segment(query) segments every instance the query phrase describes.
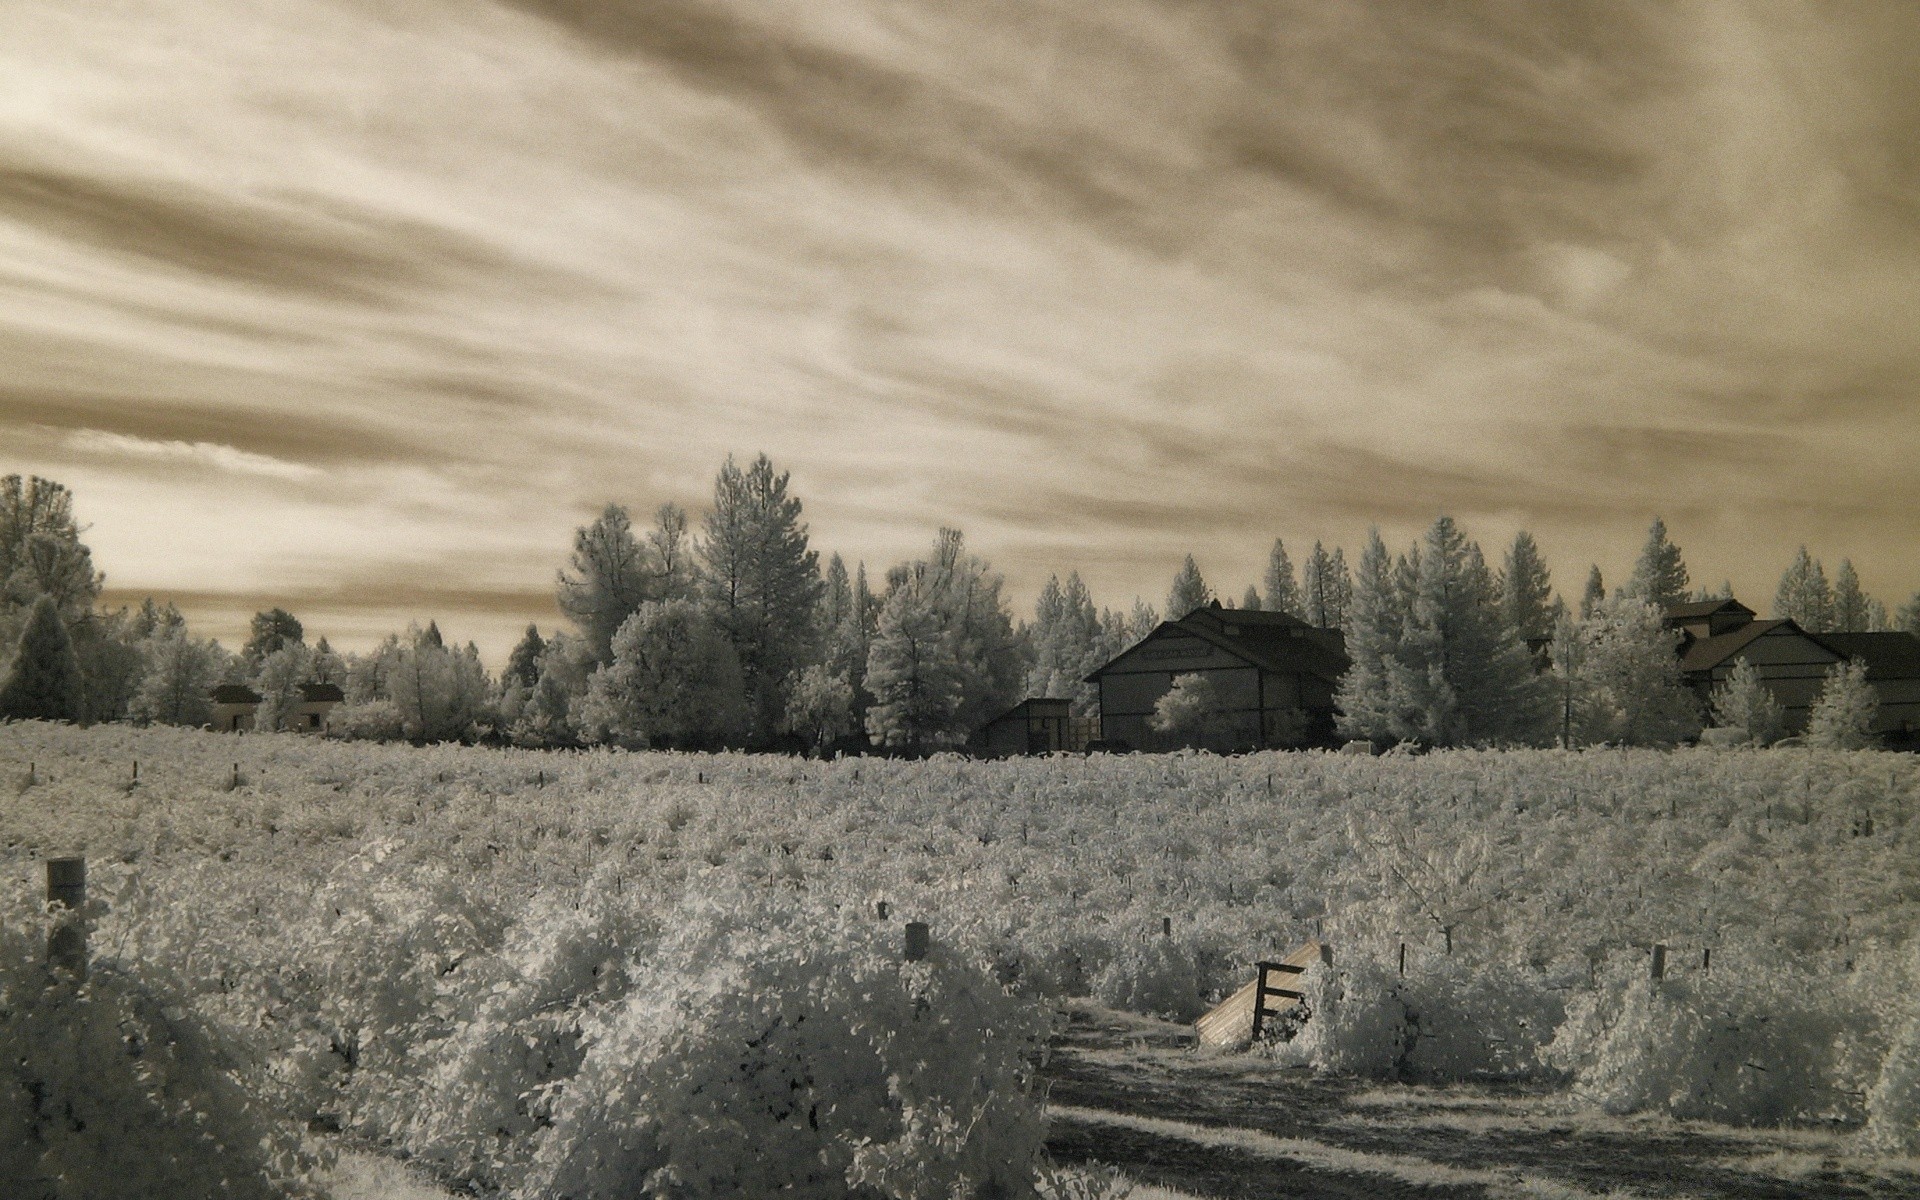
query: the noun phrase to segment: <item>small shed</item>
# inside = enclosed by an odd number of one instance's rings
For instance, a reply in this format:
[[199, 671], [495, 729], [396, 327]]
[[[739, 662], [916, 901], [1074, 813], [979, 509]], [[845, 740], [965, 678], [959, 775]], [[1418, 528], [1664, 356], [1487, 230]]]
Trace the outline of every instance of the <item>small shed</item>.
[[[252, 688], [241, 684], [223, 684], [212, 689], [213, 710], [211, 728], [225, 732], [247, 731], [255, 727], [258, 707], [265, 697]], [[331, 710], [344, 701], [344, 694], [338, 685], [330, 683], [302, 683], [298, 687], [300, 695], [288, 716], [286, 728], [306, 732], [325, 732]]]
[[1028, 698], [980, 728], [969, 744], [974, 751], [990, 757], [1043, 754], [1065, 750], [1076, 751], [1084, 749], [1087, 739], [1082, 728], [1087, 723], [1076, 721], [1071, 715], [1071, 700], [1055, 698]]

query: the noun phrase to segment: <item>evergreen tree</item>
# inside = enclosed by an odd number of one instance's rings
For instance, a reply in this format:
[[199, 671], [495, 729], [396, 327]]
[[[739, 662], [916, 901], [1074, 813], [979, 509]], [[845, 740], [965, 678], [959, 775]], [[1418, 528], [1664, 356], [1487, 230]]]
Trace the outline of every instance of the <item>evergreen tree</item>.
[[93, 569], [89, 550], [79, 539], [80, 530], [72, 514], [72, 495], [63, 485], [35, 476], [24, 480], [18, 474], [0, 478], [0, 619], [0, 629], [12, 630], [41, 596], [51, 596], [63, 623], [69, 626], [85, 617], [102, 589], [103, 577]]
[[1166, 606], [1168, 620], [1179, 620], [1194, 610], [1210, 605], [1214, 596], [1200, 574], [1193, 556], [1189, 554], [1185, 557], [1182, 567], [1173, 579]]
[[1820, 694], [1810, 715], [1807, 736], [1808, 744], [1816, 747], [1847, 750], [1863, 749], [1874, 744], [1872, 730], [1879, 703], [1877, 691], [1868, 681], [1866, 664], [1858, 658], [1836, 664], [1827, 674]]
[[547, 644], [540, 635], [536, 624], [530, 623], [521, 639], [512, 650], [501, 681], [503, 685], [517, 684], [530, 690], [539, 682], [540, 660]]
[[1239, 606], [1244, 610], [1251, 611], [1263, 611], [1263, 601], [1258, 588], [1250, 584], [1243, 595]]
[[746, 729], [747, 697], [737, 655], [724, 633], [691, 600], [645, 602], [621, 627], [613, 640], [614, 662], [592, 673], [583, 722], [595, 740], [630, 746], [665, 748], [716, 748], [738, 738]]
[[538, 748], [575, 746], [580, 740], [579, 709], [584, 708], [591, 662], [584, 643], [560, 631], [548, 640], [539, 660], [539, 676], [510, 726], [510, 736], [516, 745]]
[[83, 675], [55, 597], [45, 593], [32, 605], [8, 669], [0, 681], [0, 719], [68, 721], [80, 721], [84, 711]]
[[212, 718], [211, 691], [219, 677], [219, 649], [211, 643], [192, 638], [183, 624], [157, 624], [141, 645], [145, 670], [130, 706], [130, 715], [138, 722], [196, 727], [206, 725]]
[[1579, 608], [1579, 618], [1584, 620], [1590, 617], [1597, 611], [1598, 607], [1606, 598], [1606, 589], [1600, 568], [1596, 565], [1591, 566], [1589, 575], [1584, 587]]
[[1782, 575], [1774, 600], [1774, 616], [1791, 619], [1805, 631], [1815, 633], [1830, 631], [1833, 627], [1834, 596], [1821, 563], [1810, 556], [1805, 546], [1801, 546], [1794, 561]]
[[1405, 621], [1388, 552], [1377, 528], [1372, 529], [1353, 581], [1352, 598], [1344, 630], [1346, 650], [1351, 664], [1337, 686], [1338, 728], [1347, 737], [1395, 743], [1410, 735], [1412, 724], [1394, 690], [1394, 671]]
[[82, 724], [92, 724], [126, 720], [144, 670], [138, 619], [125, 608], [107, 612], [87, 611], [67, 627], [82, 674], [83, 702]]
[[1662, 613], [1642, 600], [1625, 595], [1603, 601], [1594, 614], [1571, 629], [1572, 660], [1558, 673], [1563, 681], [1573, 680], [1573, 743], [1610, 743], [1618, 745], [1668, 747], [1698, 735], [1702, 723], [1697, 701], [1682, 679], [1677, 651], [1679, 634], [1665, 626]]
[[874, 700], [865, 717], [867, 731], [877, 745], [915, 750], [960, 743], [968, 729], [958, 718], [962, 699], [961, 669], [941, 610], [928, 585], [924, 563], [896, 578], [880, 611], [867, 668], [866, 685]]
[[932, 559], [925, 566], [924, 581], [952, 644], [952, 656], [959, 669], [961, 699], [955, 718], [965, 732], [978, 728], [1017, 702], [1026, 669], [1003, 592], [1003, 580], [986, 561], [967, 552], [959, 530], [942, 529], [937, 536]]
[[635, 538], [626, 508], [610, 503], [593, 523], [576, 530], [569, 567], [558, 574], [556, 599], [560, 609], [581, 633], [590, 664], [604, 664], [612, 659], [611, 638], [628, 617], [654, 595], [655, 572], [641, 543]]
[[1920, 638], [1920, 592], [1916, 592], [1898, 611], [1892, 622], [1892, 629], [1905, 632]]
[[[1275, 538], [1264, 577], [1266, 610], [1299, 616], [1303, 607], [1300, 589], [1296, 583], [1292, 564], [1281, 539]], [[1250, 589], [1248, 594], [1257, 600], [1245, 607], [1259, 609], [1258, 594]]]
[[308, 679], [314, 683], [341, 685], [345, 678], [345, 662], [331, 646], [327, 638], [322, 636], [315, 645], [309, 662]]
[[1344, 628], [1347, 609], [1352, 597], [1353, 585], [1340, 547], [1328, 553], [1322, 543], [1317, 541], [1302, 571], [1301, 594], [1301, 610], [1296, 614], [1315, 627], [1329, 629]]
[[1732, 671], [1713, 689], [1710, 705], [1714, 727], [1742, 731], [1752, 743], [1764, 746], [1778, 739], [1784, 728], [1784, 711], [1778, 700], [1762, 680], [1753, 664], [1743, 656], [1736, 660]]
[[299, 685], [308, 679], [311, 652], [300, 642], [287, 642], [263, 658], [255, 674], [254, 687], [263, 697], [255, 712], [255, 730], [266, 732], [291, 728], [296, 707], [304, 700]]
[[788, 473], [776, 473], [769, 458], [763, 453], [744, 471], [729, 457], [716, 478], [713, 507], [705, 522], [705, 535], [698, 548], [705, 569], [703, 583], [707, 609], [738, 654], [749, 702], [749, 739], [763, 743], [777, 734], [785, 716], [788, 679], [815, 655], [816, 610], [824, 588], [817, 553], [810, 549], [800, 501], [788, 494]]
[[1531, 534], [1523, 530], [1517, 534], [1506, 556], [1500, 578], [1501, 603], [1508, 622], [1516, 629], [1523, 640], [1548, 637], [1552, 630], [1550, 603], [1552, 592], [1550, 573]]
[[1832, 595], [1831, 629], [1836, 632], [1866, 632], [1872, 629], [1871, 601], [1862, 591], [1858, 577], [1850, 559], [1843, 559], [1834, 579]]
[[1124, 625], [1123, 649], [1139, 642], [1155, 630], [1161, 623], [1160, 617], [1152, 605], [1137, 596]]
[[646, 537], [646, 567], [653, 576], [647, 598], [665, 600], [694, 598], [697, 590], [697, 570], [688, 536], [688, 516], [678, 504], [667, 502], [655, 512], [655, 526]]
[[1679, 548], [1670, 541], [1664, 521], [1656, 517], [1649, 529], [1647, 539], [1626, 589], [1629, 594], [1646, 601], [1664, 614], [1667, 608], [1685, 601], [1688, 594], [1689, 577]]
[[266, 657], [286, 646], [304, 644], [304, 630], [298, 619], [284, 609], [276, 608], [254, 614], [250, 627], [250, 635], [242, 650], [242, 656], [250, 668], [257, 669]]
[[437, 637], [429, 637], [427, 631], [414, 627], [400, 644], [387, 676], [388, 695], [400, 718], [402, 735], [415, 743], [448, 742], [468, 739], [476, 735], [476, 723], [482, 718], [492, 686], [473, 646], [454, 650]]
[[1396, 690], [1406, 697], [1415, 739], [1431, 745], [1452, 746], [1536, 742], [1544, 736], [1549, 723], [1549, 696], [1519, 635], [1501, 614], [1497, 589], [1478, 547], [1466, 539], [1451, 518], [1443, 516], [1431, 527], [1420, 549], [1413, 602], [1409, 609], [1397, 663], [1389, 666]]

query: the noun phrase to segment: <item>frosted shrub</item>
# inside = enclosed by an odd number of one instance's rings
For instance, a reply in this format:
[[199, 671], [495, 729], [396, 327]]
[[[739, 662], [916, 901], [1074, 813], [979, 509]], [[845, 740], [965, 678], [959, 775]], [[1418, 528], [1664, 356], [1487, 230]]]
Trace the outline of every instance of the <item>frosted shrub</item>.
[[1324, 1071], [1375, 1078], [1436, 1083], [1537, 1074], [1539, 1047], [1553, 1034], [1565, 1010], [1547, 977], [1498, 964], [1474, 963], [1463, 957], [1423, 960], [1404, 978], [1384, 954], [1349, 949], [1332, 969], [1316, 964], [1308, 970], [1303, 988], [1311, 1015], [1293, 1041], [1275, 1052], [1279, 1057]]
[[1909, 954], [1906, 978], [1896, 980], [1892, 996], [1884, 997], [1887, 1007], [1900, 1006], [1889, 1013], [1893, 1027], [1893, 1036], [1876, 1080], [1865, 1097], [1868, 1118], [1862, 1139], [1871, 1149], [1886, 1153], [1920, 1155], [1920, 1002], [1916, 1002], [1914, 988], [1920, 981], [1920, 951]]
[[609, 899], [609, 888], [589, 887], [577, 909], [552, 896], [538, 897], [515, 928], [491, 971], [473, 1018], [446, 1042], [406, 1141], [410, 1149], [453, 1183], [492, 1189], [517, 1176], [531, 1159], [538, 1133], [551, 1125], [555, 1102], [585, 1057], [583, 1023], [627, 995], [633, 956], [656, 941], [657, 929]]
[[626, 1000], [590, 1021], [586, 1059], [554, 1109], [554, 1123], [517, 1195], [527, 1198], [727, 1197], [748, 1196], [934, 1198], [1030, 1195], [1044, 1132], [1040, 1110], [1028, 1094], [1029, 1058], [1046, 1028], [1033, 1011], [1009, 999], [995, 983], [936, 945], [927, 961], [903, 964], [886, 927], [750, 932], [748, 920], [711, 909], [693, 916], [651, 957]]
[[1193, 1021], [1206, 1010], [1201, 1000], [1199, 975], [1193, 955], [1187, 947], [1169, 937], [1156, 937], [1122, 943], [1096, 981], [1094, 995], [1109, 1007], [1181, 1021]]
[[1870, 1015], [1857, 1011], [1847, 994], [1779, 963], [1764, 969], [1649, 979], [1643, 956], [1628, 954], [1614, 957], [1599, 988], [1571, 1002], [1567, 1020], [1542, 1055], [1548, 1063], [1571, 1074], [1580, 1090], [1612, 1113], [1658, 1110], [1677, 1117], [1756, 1125], [1812, 1120], [1834, 1115], [1843, 1098], [1840, 1067], [1845, 1041], [1853, 1031], [1872, 1027]]
[[249, 1067], [245, 1053], [191, 1016], [181, 997], [135, 978], [110, 961], [96, 961], [85, 984], [46, 971], [39, 961], [42, 942], [24, 923], [0, 929], [0, 1189], [12, 1200], [142, 1200], [162, 1196], [272, 1200], [315, 1195], [306, 1182], [313, 1160], [303, 1152], [298, 1133], [274, 1119], [249, 1097]]

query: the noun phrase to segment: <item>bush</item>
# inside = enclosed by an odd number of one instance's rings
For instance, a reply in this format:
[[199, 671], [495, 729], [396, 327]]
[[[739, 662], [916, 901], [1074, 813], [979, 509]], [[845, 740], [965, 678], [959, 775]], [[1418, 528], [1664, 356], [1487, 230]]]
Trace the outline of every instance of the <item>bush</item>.
[[1146, 940], [1122, 943], [1098, 978], [1093, 991], [1099, 1000], [1110, 1007], [1185, 1022], [1197, 1019], [1205, 1011], [1200, 992], [1199, 974], [1193, 954], [1182, 944], [1168, 937], [1152, 937]]
[[1046, 1029], [1035, 1012], [1009, 999], [997, 984], [936, 945], [927, 961], [903, 964], [872, 928], [792, 929], [780, 935], [752, 932], [768, 925], [709, 908], [688, 920], [649, 960], [624, 1001], [590, 1020], [586, 1058], [554, 1109], [554, 1123], [517, 1195], [592, 1200], [640, 1195], [844, 1197], [849, 1194], [920, 1200], [959, 1195], [1031, 1196], [1045, 1130], [1040, 1110], [1028, 1094], [1030, 1059]]
[[96, 961], [86, 982], [50, 973], [40, 963], [40, 940], [18, 926], [0, 926], [0, 1174], [8, 1196], [26, 1200], [146, 1200], [158, 1196], [274, 1200], [317, 1195], [309, 1181], [316, 1160], [305, 1152], [296, 1131], [273, 1118], [249, 1097], [250, 1065], [241, 1048], [193, 1018], [180, 995], [133, 977], [111, 961]]

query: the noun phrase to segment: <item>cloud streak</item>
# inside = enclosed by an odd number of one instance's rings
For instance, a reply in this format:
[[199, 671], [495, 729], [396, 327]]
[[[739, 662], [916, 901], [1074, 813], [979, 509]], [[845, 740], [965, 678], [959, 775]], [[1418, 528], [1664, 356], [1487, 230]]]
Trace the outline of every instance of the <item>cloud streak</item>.
[[[1603, 0], [1547, 6], [987, 0], [963, 9], [931, 0], [427, 0], [400, 6], [357, 0], [149, 0], [94, 14], [28, 0], [0, 15], [0, 257], [0, 467], [68, 476], [118, 586], [180, 586], [180, 564], [241, 594], [389, 593], [398, 626], [435, 571], [509, 598], [543, 594], [572, 527], [606, 501], [699, 505], [723, 456], [767, 449], [792, 472], [819, 541], [877, 565], [921, 550], [935, 524], [958, 524], [1029, 593], [1052, 571], [1082, 567], [1104, 600], [1157, 595], [1188, 549], [1219, 582], [1254, 577], [1271, 538], [1356, 542], [1374, 521], [1400, 541], [1446, 509], [1489, 542], [1532, 527], [1571, 587], [1590, 559], [1618, 572], [1654, 513], [1666, 515], [1702, 576], [1763, 590], [1800, 541], [1852, 558], [1890, 600], [1919, 588], [1912, 460], [1920, 451], [1920, 90], [1910, 73], [1920, 20], [1903, 4], [1719, 6]], [[146, 511], [173, 512], [179, 546], [155, 540]], [[460, 574], [461, 545], [488, 564], [477, 579]]]

